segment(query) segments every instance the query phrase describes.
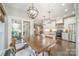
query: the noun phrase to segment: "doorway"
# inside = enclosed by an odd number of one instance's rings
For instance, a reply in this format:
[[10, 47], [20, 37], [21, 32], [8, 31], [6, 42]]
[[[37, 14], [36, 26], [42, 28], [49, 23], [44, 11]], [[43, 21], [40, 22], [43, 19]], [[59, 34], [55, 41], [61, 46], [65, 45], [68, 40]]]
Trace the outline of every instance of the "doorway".
[[23, 27], [22, 25], [23, 29], [23, 38], [25, 42], [27, 41], [30, 36], [30, 21], [23, 21]]

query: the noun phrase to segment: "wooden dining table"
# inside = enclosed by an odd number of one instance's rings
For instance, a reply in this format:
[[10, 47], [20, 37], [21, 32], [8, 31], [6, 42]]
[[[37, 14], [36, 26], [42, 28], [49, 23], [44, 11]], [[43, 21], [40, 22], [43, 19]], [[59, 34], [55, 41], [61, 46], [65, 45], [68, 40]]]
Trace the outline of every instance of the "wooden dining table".
[[[43, 38], [40, 37], [40, 35], [37, 35], [33, 37], [29, 37], [28, 41], [27, 39], [27, 43], [30, 47], [31, 45], [31, 48], [35, 50], [35, 51], [39, 53], [43, 52], [47, 52], [50, 57], [50, 49], [54, 47], [56, 43], [56, 40], [52, 38], [47, 37]], [[44, 54], [43, 53], [43, 55], [44, 55]]]

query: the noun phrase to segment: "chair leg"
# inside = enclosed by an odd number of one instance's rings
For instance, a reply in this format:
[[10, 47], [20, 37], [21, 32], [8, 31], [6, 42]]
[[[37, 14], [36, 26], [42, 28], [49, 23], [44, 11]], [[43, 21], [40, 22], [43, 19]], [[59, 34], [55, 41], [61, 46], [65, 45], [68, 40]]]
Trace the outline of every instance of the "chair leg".
[[44, 53], [43, 51], [43, 55], [44, 57]]

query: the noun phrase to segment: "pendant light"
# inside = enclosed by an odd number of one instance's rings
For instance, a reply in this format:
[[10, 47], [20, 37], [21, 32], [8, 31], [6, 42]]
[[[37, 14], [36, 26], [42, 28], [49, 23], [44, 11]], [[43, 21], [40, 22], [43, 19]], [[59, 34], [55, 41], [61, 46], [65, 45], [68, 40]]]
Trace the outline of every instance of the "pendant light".
[[37, 17], [39, 12], [37, 8], [34, 7], [34, 5], [33, 3], [31, 7], [29, 7], [29, 10], [28, 8], [27, 13], [29, 17], [29, 18], [34, 19]]

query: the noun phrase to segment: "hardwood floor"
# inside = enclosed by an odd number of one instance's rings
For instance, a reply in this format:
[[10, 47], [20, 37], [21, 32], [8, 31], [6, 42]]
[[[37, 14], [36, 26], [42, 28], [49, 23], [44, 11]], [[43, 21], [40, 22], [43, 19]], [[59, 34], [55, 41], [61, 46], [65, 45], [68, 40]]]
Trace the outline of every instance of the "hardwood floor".
[[63, 40], [57, 40], [57, 41], [56, 45], [52, 48], [49, 50], [51, 50], [50, 53], [51, 56], [75, 56], [76, 54], [76, 43], [71, 42]]
[[[31, 48], [32, 46], [35, 51], [39, 51], [44, 52], [45, 51], [48, 52], [49, 57], [50, 56], [76, 56], [76, 43], [68, 41], [62, 40], [64, 39], [60, 40], [62, 39], [53, 40], [51, 37], [51, 39], [49, 38], [44, 39], [46, 40], [45, 46], [48, 46], [49, 41], [50, 43], [54, 41], [57, 41], [53, 43], [56, 43], [53, 47], [49, 48], [45, 48], [44, 51], [43, 51], [40, 50], [44, 47], [41, 46], [42, 42], [41, 43], [40, 39], [38, 40], [37, 38], [34, 42], [33, 44], [33, 42], [32, 40], [31, 46]], [[36, 45], [33, 45], [34, 43]], [[53, 45], [52, 43], [51, 46]]]
[[[53, 47], [49, 48], [49, 49], [49, 51], [45, 51], [43, 51], [48, 53], [48, 56], [76, 56], [76, 43], [71, 42], [63, 40], [57, 40], [56, 45]], [[29, 47], [23, 50], [18, 52], [16, 55], [19, 56], [28, 56], [32, 54], [33, 54], [32, 51], [34, 49], [31, 48], [32, 49], [28, 48], [32, 46], [29, 46]], [[43, 55], [41, 56], [45, 56], [47, 55]], [[36, 55], [31, 55], [34, 56]], [[36, 46], [36, 45], [35, 44], [35, 46]], [[47, 50], [48, 48], [46, 49]], [[36, 50], [34, 50], [34, 51], [35, 51]]]

